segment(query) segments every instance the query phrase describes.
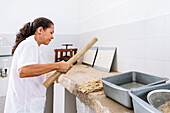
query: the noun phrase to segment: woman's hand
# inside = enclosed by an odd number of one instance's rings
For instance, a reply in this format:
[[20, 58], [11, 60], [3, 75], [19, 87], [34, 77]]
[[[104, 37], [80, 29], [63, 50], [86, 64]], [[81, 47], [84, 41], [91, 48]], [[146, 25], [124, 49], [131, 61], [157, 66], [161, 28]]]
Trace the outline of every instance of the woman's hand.
[[67, 73], [73, 66], [71, 63], [63, 61], [59, 62], [56, 62], [58, 69], [57, 67], [57, 71], [61, 72], [62, 73]]

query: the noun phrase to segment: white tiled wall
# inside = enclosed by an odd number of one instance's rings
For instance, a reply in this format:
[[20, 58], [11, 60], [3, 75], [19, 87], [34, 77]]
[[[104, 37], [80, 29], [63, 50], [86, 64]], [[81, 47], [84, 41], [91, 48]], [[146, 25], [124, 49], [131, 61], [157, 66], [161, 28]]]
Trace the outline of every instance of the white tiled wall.
[[[132, 70], [140, 71], [170, 78], [169, 64], [170, 60], [170, 14], [166, 14], [164, 15], [156, 16], [149, 18], [145, 18], [141, 20], [124, 24], [122, 24], [110, 27], [97, 30], [93, 30], [88, 32], [82, 33], [77, 36], [85, 43], [86, 43], [94, 37], [98, 37], [99, 41], [94, 45], [101, 46], [112, 46], [117, 47], [117, 51], [118, 71], [122, 72]], [[82, 44], [78, 46], [81, 48], [84, 46]]]

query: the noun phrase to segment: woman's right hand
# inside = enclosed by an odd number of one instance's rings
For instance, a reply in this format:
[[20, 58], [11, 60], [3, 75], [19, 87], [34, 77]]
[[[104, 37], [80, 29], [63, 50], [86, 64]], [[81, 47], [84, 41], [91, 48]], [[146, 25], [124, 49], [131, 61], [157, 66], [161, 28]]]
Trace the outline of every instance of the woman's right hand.
[[63, 61], [59, 61], [61, 62], [56, 62], [58, 69], [57, 67], [57, 71], [61, 72], [62, 73], [67, 73], [73, 66], [71, 63]]

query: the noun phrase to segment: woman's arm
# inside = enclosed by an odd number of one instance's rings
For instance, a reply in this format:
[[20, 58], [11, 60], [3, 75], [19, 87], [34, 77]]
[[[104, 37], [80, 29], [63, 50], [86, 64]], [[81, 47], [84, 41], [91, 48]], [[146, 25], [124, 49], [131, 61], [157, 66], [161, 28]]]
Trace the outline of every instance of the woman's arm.
[[73, 65], [67, 62], [61, 61], [62, 62], [58, 62], [47, 64], [36, 64], [25, 66], [21, 68], [18, 70], [19, 74], [20, 79], [21, 78], [28, 77], [32, 77], [41, 75], [47, 73], [51, 71], [56, 70], [62, 73], [66, 73], [67, 71], [71, 69], [72, 66]]

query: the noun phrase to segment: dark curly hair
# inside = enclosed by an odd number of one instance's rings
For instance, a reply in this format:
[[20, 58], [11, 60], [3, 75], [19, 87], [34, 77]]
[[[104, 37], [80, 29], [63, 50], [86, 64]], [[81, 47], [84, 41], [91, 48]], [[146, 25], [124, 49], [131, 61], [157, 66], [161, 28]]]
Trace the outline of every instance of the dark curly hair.
[[52, 21], [46, 18], [42, 17], [36, 19], [32, 22], [29, 22], [25, 24], [23, 28], [20, 29], [18, 35], [17, 33], [16, 38], [15, 45], [13, 47], [12, 51], [12, 55], [13, 55], [17, 47], [21, 42], [27, 38], [32, 35], [34, 35], [35, 31], [36, 33], [37, 28], [42, 27], [43, 27], [44, 30], [51, 27], [51, 25], [54, 25]]

